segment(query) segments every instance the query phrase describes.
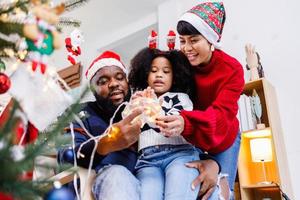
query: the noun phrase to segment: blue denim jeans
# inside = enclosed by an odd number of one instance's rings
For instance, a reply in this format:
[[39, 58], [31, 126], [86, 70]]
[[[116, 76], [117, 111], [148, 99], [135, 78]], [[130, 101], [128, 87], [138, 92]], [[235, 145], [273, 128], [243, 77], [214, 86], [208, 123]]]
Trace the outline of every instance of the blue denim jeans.
[[184, 164], [191, 161], [199, 160], [199, 153], [192, 145], [160, 145], [146, 148], [142, 150], [136, 166], [137, 171], [136, 176], [140, 181], [141, 185], [141, 200], [196, 200], [200, 185], [194, 190], [191, 189], [191, 183], [199, 174], [198, 170], [193, 168], [187, 168]]
[[92, 190], [95, 200], [140, 200], [140, 183], [130, 171], [126, 168], [120, 165], [110, 165], [102, 168], [98, 173], [94, 184]]
[[228, 175], [227, 178], [231, 192], [231, 198], [229, 199], [234, 199], [234, 186], [237, 170], [237, 165], [239, 152], [240, 148], [241, 138], [241, 133], [239, 132], [232, 146], [226, 150], [218, 154], [213, 155], [219, 163], [221, 166], [221, 173], [224, 174]]

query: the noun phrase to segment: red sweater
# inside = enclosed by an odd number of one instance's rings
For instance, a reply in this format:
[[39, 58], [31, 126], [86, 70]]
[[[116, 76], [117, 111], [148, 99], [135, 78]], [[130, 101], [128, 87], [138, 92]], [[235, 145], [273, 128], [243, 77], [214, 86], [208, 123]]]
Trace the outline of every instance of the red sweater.
[[236, 117], [238, 109], [238, 105], [237, 103], [244, 86], [244, 80], [243, 69], [241, 65], [237, 60], [220, 50], [214, 50], [210, 63], [204, 66], [200, 66], [196, 68], [195, 79], [197, 93], [194, 103], [194, 111], [182, 111], [181, 114], [183, 116], [185, 123], [184, 131], [182, 134], [188, 141], [201, 149], [210, 153], [219, 153], [230, 147], [233, 143], [237, 135], [239, 127], [239, 123]]

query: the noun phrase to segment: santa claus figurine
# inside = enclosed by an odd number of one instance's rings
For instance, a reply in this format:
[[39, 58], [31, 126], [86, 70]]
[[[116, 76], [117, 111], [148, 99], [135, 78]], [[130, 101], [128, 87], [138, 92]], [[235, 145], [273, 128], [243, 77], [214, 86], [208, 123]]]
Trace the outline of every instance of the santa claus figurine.
[[170, 30], [167, 36], [167, 45], [169, 49], [170, 50], [174, 50], [175, 46], [175, 42], [176, 36], [175, 32], [172, 30]]
[[81, 51], [80, 46], [83, 41], [83, 36], [80, 30], [76, 29], [71, 32], [70, 37], [67, 37], [65, 40], [65, 45], [68, 52], [68, 56], [67, 59], [71, 62], [69, 63], [73, 64], [73, 65], [77, 63], [76, 61], [76, 57], [80, 55], [81, 55]]
[[153, 29], [151, 32], [151, 35], [148, 36], [148, 40], [149, 48], [152, 49], [156, 49], [157, 47], [157, 34]]

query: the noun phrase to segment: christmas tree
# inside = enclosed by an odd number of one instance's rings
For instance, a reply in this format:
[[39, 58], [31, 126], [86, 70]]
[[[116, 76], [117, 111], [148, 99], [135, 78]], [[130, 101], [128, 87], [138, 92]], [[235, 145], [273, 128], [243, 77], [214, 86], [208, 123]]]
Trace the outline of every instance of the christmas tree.
[[61, 26], [69, 25], [78, 26], [80, 22], [76, 20], [58, 17], [63, 12], [71, 10], [88, 1], [80, 0], [72, 0], [60, 2], [55, 4], [49, 1], [41, 0], [5, 0], [0, 2], [0, 94], [8, 93], [12, 96], [12, 100], [0, 114], [0, 169], [1, 173], [0, 178], [0, 199], [34, 199], [44, 196], [45, 192], [49, 189], [48, 185], [52, 183], [47, 180], [33, 180], [31, 175], [34, 165], [34, 160], [38, 155], [42, 155], [54, 146], [59, 146], [71, 140], [62, 135], [63, 129], [72, 120], [73, 116], [79, 109], [79, 99], [75, 101], [63, 90], [59, 87], [62, 83], [67, 89], [68, 87], [58, 75], [55, 68], [47, 65], [47, 58], [51, 55], [53, 51], [61, 46], [62, 42], [59, 32]]

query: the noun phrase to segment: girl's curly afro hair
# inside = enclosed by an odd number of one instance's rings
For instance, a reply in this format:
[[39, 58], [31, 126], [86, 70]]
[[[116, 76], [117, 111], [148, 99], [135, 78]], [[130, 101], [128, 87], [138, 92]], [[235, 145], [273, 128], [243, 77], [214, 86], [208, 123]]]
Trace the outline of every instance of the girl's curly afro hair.
[[177, 50], [166, 51], [162, 51], [158, 49], [151, 49], [147, 47], [141, 50], [135, 55], [131, 61], [130, 72], [128, 77], [129, 81], [129, 84], [134, 91], [142, 90], [148, 87], [148, 83], [147, 82], [149, 73], [151, 69], [152, 62], [155, 58], [159, 57], [163, 57], [169, 60], [172, 66], [173, 74], [173, 82], [171, 87], [170, 92], [178, 92], [187, 93], [191, 99], [194, 95], [194, 77], [192, 67], [189, 62], [185, 55], [181, 52]]

